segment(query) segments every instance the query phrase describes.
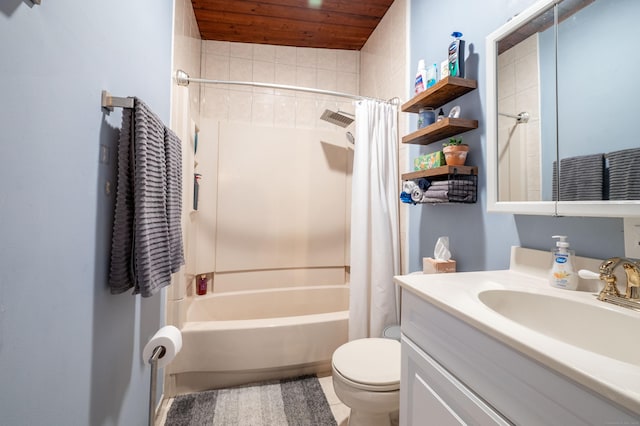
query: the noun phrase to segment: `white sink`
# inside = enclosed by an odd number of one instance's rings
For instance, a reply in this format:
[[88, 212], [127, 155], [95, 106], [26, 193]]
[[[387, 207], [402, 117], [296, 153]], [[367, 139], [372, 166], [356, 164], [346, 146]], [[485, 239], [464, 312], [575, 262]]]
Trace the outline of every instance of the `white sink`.
[[487, 307], [506, 318], [532, 330], [552, 338], [601, 355], [634, 365], [640, 366], [640, 340], [638, 336], [640, 328], [640, 318], [633, 311], [628, 314], [611, 308], [604, 302], [595, 301], [593, 304], [546, 294], [504, 289], [494, 289], [478, 292], [478, 299]]

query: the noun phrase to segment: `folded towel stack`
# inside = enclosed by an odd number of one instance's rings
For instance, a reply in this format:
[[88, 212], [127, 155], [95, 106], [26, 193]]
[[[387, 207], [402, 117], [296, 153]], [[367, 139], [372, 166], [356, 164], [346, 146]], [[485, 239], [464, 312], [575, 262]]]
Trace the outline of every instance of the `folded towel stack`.
[[400, 196], [401, 202], [414, 204], [421, 203], [435, 203], [464, 202], [468, 203], [476, 201], [476, 181], [456, 179], [439, 181], [429, 181], [423, 178], [416, 181], [407, 181], [403, 182], [403, 190]]
[[640, 148], [632, 148], [608, 153], [607, 156], [609, 163], [609, 200], [640, 200]]
[[560, 192], [560, 201], [590, 201], [603, 199], [604, 177], [604, 154], [594, 154], [591, 155], [571, 157], [560, 160], [559, 182], [558, 178], [557, 165], [554, 161], [552, 182], [553, 188], [553, 200], [558, 200], [558, 181]]

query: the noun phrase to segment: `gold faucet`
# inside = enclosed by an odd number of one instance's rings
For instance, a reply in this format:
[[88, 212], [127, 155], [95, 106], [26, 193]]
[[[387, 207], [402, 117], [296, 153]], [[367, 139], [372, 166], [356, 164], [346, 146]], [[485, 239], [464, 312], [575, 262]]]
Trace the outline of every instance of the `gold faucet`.
[[[599, 300], [605, 301], [631, 308], [640, 310], [640, 263], [630, 259], [618, 257], [614, 257], [603, 261], [599, 268], [600, 278], [606, 284], [598, 296]], [[621, 263], [627, 277], [626, 290], [623, 297], [617, 289], [617, 279], [614, 273], [615, 268]]]

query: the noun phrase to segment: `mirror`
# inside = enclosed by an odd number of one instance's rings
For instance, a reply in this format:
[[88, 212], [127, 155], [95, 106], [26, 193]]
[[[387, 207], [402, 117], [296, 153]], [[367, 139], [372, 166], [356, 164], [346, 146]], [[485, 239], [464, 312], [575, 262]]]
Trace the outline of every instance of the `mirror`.
[[488, 210], [516, 213], [590, 216], [640, 216], [640, 143], [634, 139], [635, 103], [640, 97], [640, 84], [631, 77], [640, 64], [640, 59], [634, 52], [634, 41], [640, 34], [635, 18], [640, 15], [640, 2], [633, 0], [540, 0], [487, 37], [487, 84]]

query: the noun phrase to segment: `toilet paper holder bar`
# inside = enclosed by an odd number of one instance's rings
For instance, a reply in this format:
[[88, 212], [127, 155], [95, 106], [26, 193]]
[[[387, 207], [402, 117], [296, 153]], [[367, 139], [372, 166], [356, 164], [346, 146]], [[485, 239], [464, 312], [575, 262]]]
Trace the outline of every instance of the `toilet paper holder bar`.
[[149, 426], [154, 426], [155, 416], [155, 407], [157, 380], [157, 368], [158, 360], [164, 356], [166, 352], [166, 348], [163, 346], [158, 346], [154, 348], [152, 355], [149, 360], [149, 364], [151, 365], [150, 390], [149, 403], [149, 420], [148, 422]]

